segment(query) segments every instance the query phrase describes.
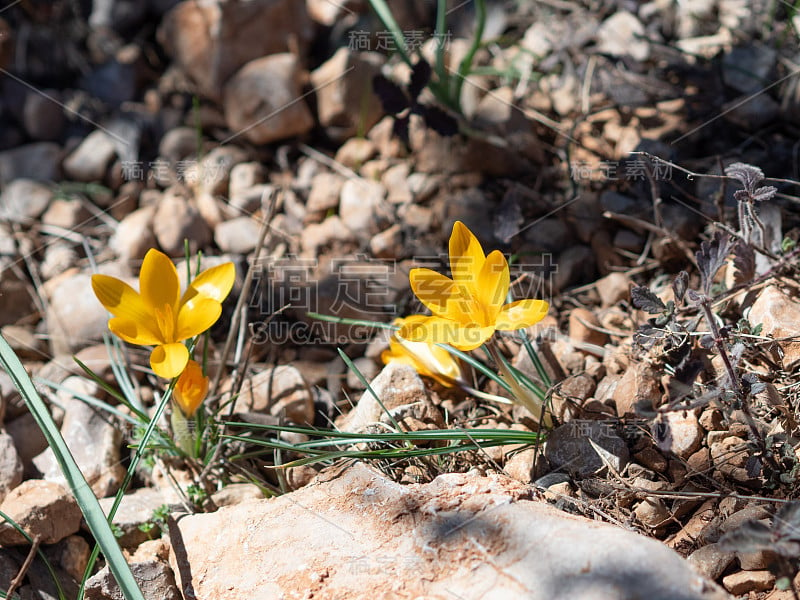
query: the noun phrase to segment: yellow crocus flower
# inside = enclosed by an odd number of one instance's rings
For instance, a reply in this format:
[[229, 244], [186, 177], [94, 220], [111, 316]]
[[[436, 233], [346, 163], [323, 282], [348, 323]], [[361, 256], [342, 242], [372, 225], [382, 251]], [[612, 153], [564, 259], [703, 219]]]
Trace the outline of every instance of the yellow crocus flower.
[[432, 311], [432, 316], [406, 323], [399, 332], [400, 337], [414, 342], [445, 343], [463, 351], [475, 349], [488, 340], [496, 330], [514, 330], [530, 326], [544, 318], [549, 308], [548, 302], [534, 299], [525, 299], [505, 304], [510, 284], [509, 266], [503, 254], [498, 249], [485, 256], [479, 241], [462, 222], [456, 221], [449, 242], [449, 254], [452, 279], [427, 268], [418, 268], [410, 270], [410, 282], [412, 290], [424, 305]]
[[173, 395], [174, 399], [186, 418], [191, 418], [203, 402], [208, 392], [209, 384], [209, 378], [203, 375], [202, 366], [193, 360], [189, 360], [185, 368], [178, 378], [173, 391]]
[[150, 356], [150, 364], [155, 374], [168, 379], [178, 376], [185, 368], [189, 359], [189, 353], [183, 341], [194, 337], [210, 328], [218, 319], [221, 313], [221, 303], [230, 292], [235, 278], [235, 266], [229, 262], [203, 271], [190, 284], [181, 297], [177, 268], [166, 255], [151, 248], [145, 256], [140, 273], [140, 292], [115, 277], [97, 274], [92, 276], [92, 289], [101, 303], [114, 317], [108, 321], [109, 330], [125, 341], [137, 345], [155, 346]]
[[[384, 351], [380, 356], [385, 365], [392, 361], [396, 361], [413, 367], [419, 374], [431, 377], [444, 386], [452, 387], [457, 383], [462, 381], [462, 371], [457, 359], [445, 349], [437, 345], [424, 342], [414, 342], [403, 339], [394, 332], [389, 341], [389, 349]], [[393, 324], [399, 327], [419, 322], [428, 318], [422, 315], [413, 315], [402, 319], [396, 319]]]

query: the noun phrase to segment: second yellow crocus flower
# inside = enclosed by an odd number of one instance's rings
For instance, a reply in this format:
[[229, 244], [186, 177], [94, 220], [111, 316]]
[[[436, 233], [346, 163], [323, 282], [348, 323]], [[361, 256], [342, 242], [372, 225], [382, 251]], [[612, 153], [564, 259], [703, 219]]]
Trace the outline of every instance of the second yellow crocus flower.
[[424, 305], [432, 311], [432, 316], [408, 322], [399, 331], [400, 337], [414, 342], [445, 343], [463, 351], [473, 350], [488, 340], [496, 330], [514, 330], [530, 326], [544, 318], [549, 308], [548, 302], [534, 299], [525, 299], [506, 304], [510, 283], [509, 265], [503, 255], [498, 249], [485, 256], [479, 241], [462, 222], [456, 221], [449, 242], [449, 254], [452, 279], [427, 268], [418, 268], [410, 270], [410, 282], [412, 290]]
[[[456, 358], [445, 349], [437, 345], [424, 342], [412, 342], [404, 339], [395, 332], [389, 340], [389, 349], [380, 354], [384, 364], [395, 361], [412, 366], [419, 374], [431, 377], [441, 384], [446, 387], [452, 387], [463, 380], [461, 368]], [[393, 321], [396, 326], [401, 327], [419, 322], [427, 318], [422, 315], [415, 315], [400, 319]]]

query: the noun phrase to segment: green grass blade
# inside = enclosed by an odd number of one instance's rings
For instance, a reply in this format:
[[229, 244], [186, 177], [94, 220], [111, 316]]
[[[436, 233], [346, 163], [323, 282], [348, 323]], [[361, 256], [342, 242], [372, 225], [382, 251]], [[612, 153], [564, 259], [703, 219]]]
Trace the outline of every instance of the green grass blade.
[[[305, 435], [331, 438], [336, 441], [325, 443], [357, 443], [373, 441], [422, 439], [431, 440], [453, 440], [476, 439], [499, 440], [506, 444], [523, 443], [532, 443], [542, 438], [541, 433], [508, 429], [482, 428], [464, 430], [454, 429], [424, 430], [408, 432], [366, 433], [349, 432], [330, 430], [322, 430], [305, 427], [286, 425], [270, 425], [239, 422], [227, 422], [226, 426], [256, 430], [263, 430], [296, 433]], [[313, 440], [292, 444], [286, 447], [292, 449], [319, 442]], [[245, 438], [252, 441], [256, 441], [251, 438]]]
[[396, 46], [396, 50], [406, 64], [413, 67], [412, 60], [406, 50], [404, 34], [394, 17], [385, 0], [369, 0], [370, 5], [384, 26], [391, 34]]
[[475, 0], [476, 20], [476, 28], [472, 43], [469, 49], [459, 65], [457, 75], [454, 79], [454, 83], [453, 98], [459, 108], [460, 106], [462, 88], [467, 76], [471, 73], [474, 57], [481, 44], [486, 22], [487, 13], [485, 0]]
[[521, 340], [538, 375], [545, 387], [549, 389], [552, 385], [552, 381], [543, 364], [527, 333], [523, 330], [518, 330], [518, 335]]
[[342, 324], [351, 325], [372, 327], [382, 329], [387, 329], [395, 331], [399, 329], [399, 327], [389, 323], [378, 321], [352, 319], [312, 312], [307, 312], [305, 316], [324, 321]]
[[19, 359], [4, 338], [0, 335], [0, 362], [15, 384], [52, 450], [66, 480], [82, 511], [91, 532], [105, 556], [111, 570], [126, 600], [145, 600], [136, 582], [114, 534], [99, 503], [71, 454], [48, 410]]

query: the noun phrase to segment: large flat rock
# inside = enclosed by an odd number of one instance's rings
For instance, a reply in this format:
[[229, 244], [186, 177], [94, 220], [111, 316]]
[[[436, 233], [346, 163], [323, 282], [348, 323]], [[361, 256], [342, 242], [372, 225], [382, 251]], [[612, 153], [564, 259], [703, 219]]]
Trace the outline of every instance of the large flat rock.
[[694, 572], [680, 556], [658, 542], [615, 527], [566, 514], [533, 499], [529, 488], [502, 476], [482, 477], [465, 474], [444, 474], [429, 484], [401, 486], [361, 463], [340, 472], [324, 476], [302, 489], [276, 499], [248, 502], [206, 514], [181, 517], [175, 527], [170, 527], [173, 568], [188, 598], [242, 600], [276, 598], [387, 599], [391, 598], [534, 599], [599, 599], [692, 600], [726, 598], [726, 594]]

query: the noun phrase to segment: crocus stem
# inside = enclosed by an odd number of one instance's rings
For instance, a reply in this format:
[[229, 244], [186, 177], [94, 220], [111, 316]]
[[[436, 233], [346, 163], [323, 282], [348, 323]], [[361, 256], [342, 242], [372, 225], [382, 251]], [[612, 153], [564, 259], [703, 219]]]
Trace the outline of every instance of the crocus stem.
[[520, 383], [508, 367], [491, 339], [485, 345], [493, 359], [499, 372], [511, 387], [514, 396], [514, 400], [527, 409], [533, 416], [537, 424], [547, 427], [552, 427], [552, 420], [549, 414], [545, 412], [543, 404], [536, 395]]
[[185, 416], [177, 404], [173, 401], [171, 416], [170, 418], [174, 439], [179, 448], [192, 457], [196, 457], [196, 451], [194, 435], [194, 421]]
[[505, 397], [487, 393], [473, 388], [463, 381], [457, 381], [457, 383], [462, 390], [478, 398], [486, 400], [498, 402], [504, 404], [513, 404], [513, 401]]

